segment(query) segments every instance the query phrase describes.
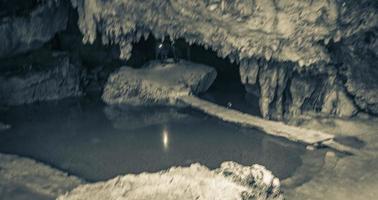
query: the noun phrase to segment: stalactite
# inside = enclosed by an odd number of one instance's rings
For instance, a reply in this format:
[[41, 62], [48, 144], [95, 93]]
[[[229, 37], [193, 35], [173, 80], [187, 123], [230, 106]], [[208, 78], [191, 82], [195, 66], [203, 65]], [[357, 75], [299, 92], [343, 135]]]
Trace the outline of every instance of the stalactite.
[[[77, 8], [80, 16], [79, 20], [80, 28], [84, 35], [83, 41], [92, 43], [97, 36], [97, 32], [104, 35], [111, 41], [117, 44], [124, 43], [122, 35], [128, 35], [138, 29], [137, 27], [145, 27], [153, 33], [158, 39], [167, 35], [174, 39], [179, 38], [186, 38], [190, 44], [195, 43], [202, 45], [206, 48], [215, 49], [221, 57], [228, 57], [232, 52], [236, 52], [237, 60], [247, 59], [253, 57], [263, 57], [267, 60], [288, 61], [299, 63], [298, 67], [305, 67], [320, 62], [329, 62], [330, 58], [324, 47], [319, 41], [328, 41], [332, 38], [344, 37], [340, 29], [350, 35], [356, 32], [347, 28], [355, 26], [355, 21], [346, 21], [351, 25], [346, 27], [339, 24], [338, 13], [343, 5], [341, 1], [303, 1], [290, 4], [286, 2], [273, 3], [265, 2], [261, 6], [259, 2], [252, 3], [260, 9], [251, 8], [249, 12], [244, 12], [250, 5], [238, 0], [234, 5], [225, 7], [220, 11], [221, 5], [211, 11], [207, 8], [210, 4], [199, 1], [189, 1], [179, 0], [173, 1], [149, 0], [142, 3], [132, 1], [72, 0], [73, 6]], [[378, 11], [369, 8], [364, 16], [372, 20], [372, 23], [365, 23], [359, 30], [369, 28], [377, 21], [374, 17]], [[354, 8], [350, 4], [345, 10], [353, 9], [354, 14], [361, 12], [360, 7]], [[137, 41], [141, 38], [138, 33], [132, 41]], [[271, 4], [277, 12], [271, 13]], [[244, 13], [242, 18], [236, 13]], [[345, 15], [345, 11], [341, 13]], [[271, 23], [272, 19], [275, 23]]]

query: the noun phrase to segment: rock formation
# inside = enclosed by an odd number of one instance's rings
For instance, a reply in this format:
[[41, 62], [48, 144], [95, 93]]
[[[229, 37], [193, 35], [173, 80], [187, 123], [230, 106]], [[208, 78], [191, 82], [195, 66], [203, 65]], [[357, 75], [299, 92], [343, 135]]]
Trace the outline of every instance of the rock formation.
[[[216, 52], [218, 56], [240, 64], [241, 77], [248, 93], [258, 94], [260, 101], [260, 109], [264, 118], [282, 120], [288, 117], [311, 113], [319, 113], [332, 116], [343, 117], [353, 116], [358, 112], [367, 112], [371, 114], [378, 114], [377, 84], [375, 80], [377, 57], [377, 43], [376, 38], [378, 23], [378, 4], [376, 0], [363, 0], [359, 1], [349, 0], [306, 0], [302, 1], [284, 0], [279, 1], [269, 0], [238, 0], [234, 1], [224, 0], [147, 0], [142, 3], [134, 0], [71, 0], [71, 2], [59, 0], [49, 1], [45, 0], [25, 1], [27, 0], [7, 1], [2, 0], [0, 11], [0, 58], [4, 58], [33, 50], [47, 43], [54, 43], [51, 38], [57, 38], [60, 47], [93, 65], [104, 59], [108, 63], [114, 62], [114, 56], [119, 53], [119, 57], [126, 60], [130, 58], [134, 44], [151, 35], [158, 39], [168, 38], [173, 41], [180, 38], [191, 44], [195, 43]], [[94, 49], [76, 42], [77, 35], [66, 27], [77, 23], [85, 44], [96, 44]], [[107, 71], [108, 66], [100, 67], [94, 66], [93, 81], [101, 72], [95, 70]], [[102, 89], [103, 83], [96, 80], [88, 84], [96, 90]], [[67, 32], [56, 37], [56, 33], [63, 30]], [[100, 42], [107, 47], [100, 49]], [[71, 11], [77, 11], [78, 19], [75, 14]], [[119, 46], [119, 52], [113, 51]]]
[[183, 61], [176, 63], [169, 63], [163, 64], [158, 61], [154, 61], [141, 69], [135, 69], [128, 67], [122, 67], [119, 71], [112, 74], [109, 78], [102, 97], [105, 102], [109, 104], [124, 104], [137, 106], [140, 105], [176, 105], [176, 97], [182, 95], [197, 94], [206, 91], [211, 85], [215, 79], [217, 74], [215, 69], [204, 65]]
[[347, 92], [356, 105], [363, 111], [377, 115], [378, 113], [378, 46], [378, 42], [377, 38], [378, 30], [378, 26], [376, 28], [359, 35], [355, 35], [342, 42], [341, 44], [335, 47], [335, 59], [339, 66], [339, 74], [343, 81]]
[[219, 169], [211, 170], [199, 164], [193, 164], [189, 167], [173, 167], [165, 171], [154, 173], [144, 173], [136, 175], [132, 175], [120, 176], [108, 181], [91, 184], [83, 185], [64, 195], [58, 197], [58, 200], [90, 200], [117, 199], [140, 200], [161, 200], [159, 199], [174, 200], [178, 199], [185, 200], [201, 199], [208, 200], [212, 199], [233, 200], [282, 200], [283, 198], [280, 189], [280, 181], [261, 165], [243, 166], [233, 162], [224, 162]]
[[267, 118], [278, 119], [282, 119], [284, 115], [296, 116], [308, 112], [318, 112], [333, 116], [344, 117], [349, 117], [355, 115], [358, 111], [362, 111], [376, 115], [377, 113], [378, 97], [377, 74], [378, 76], [377, 62], [378, 52], [376, 36], [378, 28], [376, 27], [369, 30], [352, 36], [345, 39], [338, 43], [334, 43], [328, 46], [329, 52], [331, 52], [332, 63], [326, 64], [319, 64], [305, 70], [299, 70], [293, 63], [271, 62], [267, 62], [263, 60], [252, 60], [241, 62], [240, 68], [241, 80], [246, 87], [248, 92], [256, 92], [260, 98], [260, 109], [263, 116]]
[[5, 62], [2, 67], [10, 69], [7, 72], [0, 75], [0, 105], [17, 105], [39, 101], [59, 99], [72, 96], [78, 96], [83, 93], [82, 86], [82, 71], [79, 64], [69, 58], [67, 54], [63, 53], [38, 53], [40, 52], [29, 55], [31, 56], [24, 58], [24, 56]]
[[323, 43], [327, 43], [331, 40], [338, 41], [343, 38], [368, 29], [376, 25], [377, 21], [376, 3], [366, 0], [357, 3], [350, 0], [339, 1], [335, 0], [329, 1], [316, 0], [296, 1], [287, 0], [277, 2], [273, 0], [252, 0], [222, 1], [200, 0], [191, 1], [179, 0], [164, 1], [160, 0], [149, 0], [142, 3], [127, 0], [119, 1], [112, 0], [108, 1], [96, 0], [71, 0], [79, 13], [79, 26], [84, 36], [83, 41], [93, 43], [96, 37], [101, 37], [104, 44], [115, 43], [120, 45], [121, 57], [129, 59], [132, 43], [151, 33], [157, 38], [162, 38], [167, 35], [174, 39], [183, 38], [190, 43], [196, 43], [213, 49], [222, 57], [228, 57], [232, 60], [242, 60], [254, 57], [299, 63], [300, 66], [330, 61], [330, 57]]
[[3, 199], [25, 199], [52, 199], [84, 183], [84, 181], [74, 176], [71, 176], [63, 172], [33, 160], [13, 155], [9, 155], [0, 153], [0, 198]]
[[[146, 1], [142, 4], [132, 1], [106, 1], [72, 0], [73, 5], [77, 8], [79, 15], [79, 26], [84, 36], [83, 41], [93, 43], [97, 37], [101, 37], [104, 44], [114, 43], [119, 44], [122, 58], [126, 59], [130, 57], [133, 42], [137, 42], [142, 38], [152, 34], [157, 38], [168, 36], [173, 40], [182, 38], [191, 44], [195, 43], [214, 50], [221, 57], [227, 57], [232, 61], [240, 62], [242, 80], [249, 92], [256, 93], [256, 87], [260, 100], [260, 108], [262, 115], [266, 118], [281, 120], [287, 117], [313, 112], [342, 117], [350, 117], [360, 110], [376, 114], [376, 95], [374, 81], [365, 82], [355, 81], [353, 77], [370, 70], [374, 70], [371, 63], [374, 57], [367, 60], [364, 69], [359, 69], [358, 58], [351, 62], [342, 62], [349, 66], [349, 80], [345, 81], [340, 75], [334, 50], [330, 50], [330, 44], [338, 46], [345, 44], [356, 45], [352, 38], [372, 32], [371, 38], [375, 41], [376, 28], [378, 23], [378, 5], [376, 1], [366, 0], [356, 2], [351, 0], [313, 1], [281, 1], [239, 0], [234, 2], [213, 0], [206, 0], [186, 1], [182, 0], [160, 1]], [[353, 58], [353, 52], [346, 52], [344, 59]], [[374, 47], [374, 42], [370, 42], [370, 46]], [[361, 73], [352, 73], [357, 70]]]
[[[63, 2], [51, 1], [48, 3], [41, 3], [32, 8], [33, 3], [25, 1], [20, 1], [16, 2], [10, 1], [8, 2], [1, 2], [0, 5], [4, 6], [5, 17], [0, 18], [0, 58], [7, 57], [32, 50], [40, 47], [53, 38], [56, 33], [65, 29], [67, 24], [68, 16], [68, 4]], [[22, 8], [24, 4], [30, 4], [31, 9], [30, 14], [27, 8]], [[17, 7], [21, 7], [21, 11], [27, 13], [17, 13]], [[10, 13], [5, 12], [11, 10], [12, 8], [15, 10]], [[9, 6], [8, 10], [5, 9]]]
[[329, 66], [320, 66], [316, 69], [300, 72], [296, 71], [292, 63], [288, 63], [266, 62], [262, 60], [252, 60], [248, 63], [242, 62], [240, 67], [241, 79], [248, 92], [253, 93], [255, 89], [260, 99], [260, 110], [263, 117], [272, 119], [281, 120], [287, 117], [296, 116], [307, 113], [318, 112], [328, 115], [342, 117], [350, 117], [357, 113], [358, 109], [349, 97], [344, 85], [341, 82], [337, 74], [337, 71]]

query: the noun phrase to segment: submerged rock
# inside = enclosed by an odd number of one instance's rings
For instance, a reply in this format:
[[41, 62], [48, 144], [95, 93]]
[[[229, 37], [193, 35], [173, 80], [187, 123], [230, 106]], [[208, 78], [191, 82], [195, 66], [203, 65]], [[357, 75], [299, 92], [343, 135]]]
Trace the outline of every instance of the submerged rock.
[[78, 64], [71, 59], [64, 53], [48, 53], [47, 55], [38, 53], [26, 58], [17, 58], [13, 59], [9, 62], [4, 64], [5, 67], [12, 69], [0, 75], [0, 105], [17, 105], [31, 103], [39, 101], [52, 100], [74, 96], [78, 96], [82, 94], [81, 82], [83, 74]]
[[58, 200], [94, 200], [117, 199], [140, 200], [159, 200], [163, 199], [168, 200], [192, 200], [199, 199], [208, 200], [212, 199], [233, 200], [282, 200], [283, 196], [280, 190], [280, 181], [269, 171], [259, 165], [243, 166], [233, 162], [224, 162], [219, 169], [211, 170], [199, 164], [193, 164], [189, 167], [173, 167], [165, 171], [154, 173], [144, 173], [136, 175], [132, 175], [120, 176], [108, 181], [84, 185], [80, 186], [68, 193], [59, 197]]
[[[48, 41], [53, 38], [56, 33], [65, 29], [68, 21], [68, 7], [67, 3], [61, 2], [57, 5], [49, 3], [39, 5], [33, 10], [25, 16], [8, 16], [0, 19], [0, 58], [6, 57], [29, 51], [30, 50], [38, 48]], [[17, 7], [17, 4], [9, 7]]]
[[176, 105], [176, 97], [178, 96], [201, 93], [206, 91], [211, 85], [217, 76], [216, 70], [208, 66], [193, 63], [185, 61], [181, 61], [177, 63], [171, 63], [163, 64], [157, 61], [149, 63], [146, 67], [139, 69], [135, 69], [128, 67], [123, 67], [118, 71], [112, 74], [109, 78], [104, 90], [102, 98], [106, 103], [111, 104], [144, 105]]

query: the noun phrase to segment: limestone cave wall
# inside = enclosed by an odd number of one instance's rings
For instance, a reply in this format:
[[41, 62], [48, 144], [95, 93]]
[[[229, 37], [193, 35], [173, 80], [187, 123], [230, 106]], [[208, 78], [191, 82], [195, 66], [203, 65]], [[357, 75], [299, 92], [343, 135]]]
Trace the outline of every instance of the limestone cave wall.
[[[145, 0], [141, 1], [129, 0], [73, 0], [69, 1], [59, 0], [50, 1], [42, 0], [29, 1], [19, 0], [13, 2], [1, 0], [0, 19], [0, 60], [6, 59], [43, 48], [48, 44], [54, 47], [52, 51], [65, 51], [78, 67], [91, 65], [82, 71], [89, 71], [80, 85], [99, 79], [98, 74], [105, 77], [108, 64], [123, 66], [131, 56], [133, 45], [143, 38], [147, 39], [150, 35], [158, 39], [167, 37], [173, 41], [180, 38], [191, 44], [197, 44], [216, 52], [219, 57], [226, 58], [240, 66], [241, 81], [245, 86], [246, 92], [259, 96], [261, 114], [266, 118], [283, 120], [289, 117], [312, 113], [343, 117], [350, 117], [359, 112], [367, 112], [371, 114], [378, 114], [377, 52], [378, 2], [374, 0], [305, 0], [301, 1], [285, 0], [191, 0]], [[6, 71], [4, 67], [0, 66], [0, 71]]]

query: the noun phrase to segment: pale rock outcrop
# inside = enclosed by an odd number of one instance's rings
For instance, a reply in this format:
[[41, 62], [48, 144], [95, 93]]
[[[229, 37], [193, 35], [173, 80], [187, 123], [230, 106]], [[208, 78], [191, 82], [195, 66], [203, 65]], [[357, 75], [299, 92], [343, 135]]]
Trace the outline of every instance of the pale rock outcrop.
[[60, 196], [57, 200], [94, 200], [117, 199], [140, 200], [174, 200], [178, 199], [183, 200], [192, 200], [199, 199], [208, 200], [212, 199], [227, 200], [282, 200], [283, 196], [280, 190], [280, 181], [269, 171], [260, 165], [242, 166], [233, 162], [223, 162], [220, 168], [214, 170], [210, 170], [206, 167], [199, 164], [193, 164], [189, 167], [173, 167], [165, 171], [154, 173], [144, 173], [136, 175], [132, 175], [120, 176], [108, 181], [91, 184], [83, 185], [64, 195]]
[[103, 93], [102, 98], [106, 103], [111, 104], [144, 105], [176, 105], [176, 97], [184, 95], [197, 94], [206, 91], [211, 85], [215, 79], [217, 74], [214, 68], [203, 65], [184, 61], [176, 63], [167, 63], [163, 64], [158, 61], [153, 61], [148, 65], [140, 69], [134, 69], [130, 67], [123, 67], [118, 71], [112, 74], [109, 78]]
[[52, 199], [84, 183], [84, 181], [74, 176], [69, 175], [56, 169], [30, 159], [13, 155], [3, 154], [0, 153], [0, 199]]
[[64, 53], [53, 53], [42, 54], [38, 53], [32, 54], [28, 57], [17, 58], [3, 64], [2, 67], [11, 69], [6, 73], [2, 73], [0, 76], [0, 105], [17, 105], [31, 103], [39, 101], [52, 100], [81, 95], [83, 93], [82, 84], [84, 73], [81, 69], [79, 64]]
[[40, 47], [53, 38], [56, 33], [65, 29], [67, 24], [68, 16], [68, 5], [64, 1], [60, 2], [56, 1], [49, 1], [49, 3], [42, 3], [35, 8], [28, 14], [24, 16], [7, 16], [3, 18], [0, 18], [0, 58], [7, 57], [32, 50]]

